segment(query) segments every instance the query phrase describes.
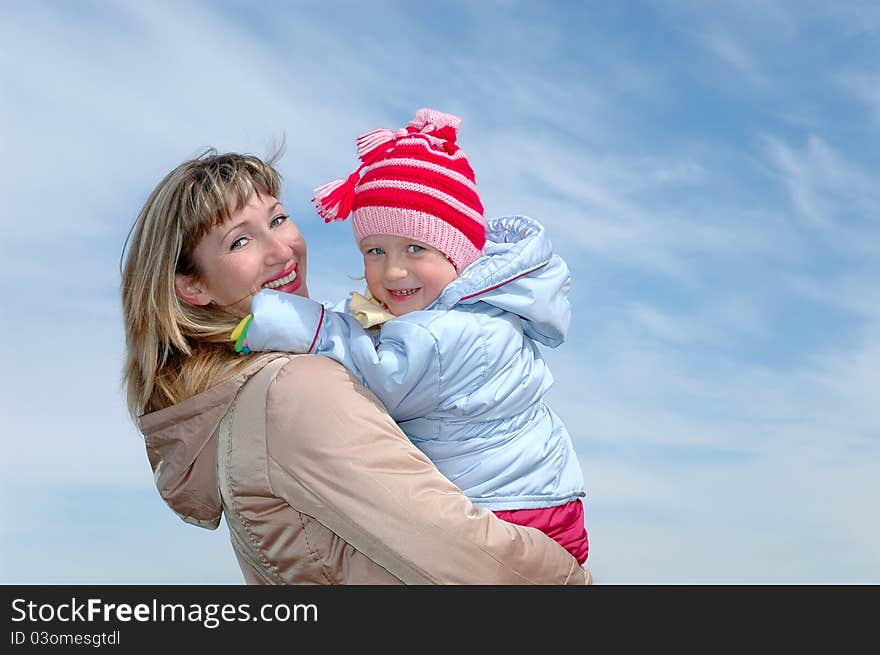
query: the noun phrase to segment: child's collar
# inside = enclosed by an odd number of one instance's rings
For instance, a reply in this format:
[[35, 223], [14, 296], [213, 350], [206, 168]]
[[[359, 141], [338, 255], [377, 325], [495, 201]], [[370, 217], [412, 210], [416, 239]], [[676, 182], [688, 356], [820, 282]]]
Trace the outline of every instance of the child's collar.
[[367, 289], [364, 295], [354, 291], [350, 292], [351, 299], [348, 305], [348, 311], [358, 322], [365, 329], [379, 325], [396, 317], [375, 299]]

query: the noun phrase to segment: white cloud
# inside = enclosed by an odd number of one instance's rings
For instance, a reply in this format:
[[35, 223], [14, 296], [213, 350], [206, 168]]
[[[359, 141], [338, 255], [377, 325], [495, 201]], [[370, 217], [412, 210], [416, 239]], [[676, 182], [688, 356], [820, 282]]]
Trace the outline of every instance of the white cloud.
[[[866, 323], [850, 337], [788, 366], [772, 366], [753, 359], [729, 359], [721, 353], [699, 357], [698, 340], [711, 325], [711, 316], [695, 321], [636, 304], [633, 319], [588, 340], [592, 345], [580, 353], [569, 343], [546, 355], [556, 381], [550, 400], [571, 431], [585, 473], [587, 492], [587, 523], [591, 536], [590, 563], [600, 583], [754, 583], [867, 582], [880, 580], [880, 557], [872, 545], [880, 536], [877, 523], [868, 519], [880, 491], [880, 481], [872, 472], [880, 455], [876, 390], [880, 385], [880, 323], [867, 279], [831, 281], [828, 296], [841, 292], [838, 303], [862, 314]], [[835, 302], [811, 284], [800, 280], [797, 289], [822, 301]], [[835, 552], [835, 564], [828, 564], [827, 552]]]
[[748, 82], [759, 87], [765, 87], [769, 84], [755, 56], [749, 51], [748, 47], [730, 35], [718, 31], [708, 35], [701, 35], [700, 40], [705, 48], [737, 72]]
[[803, 275], [793, 275], [781, 282], [795, 293], [814, 301], [824, 304], [830, 308], [843, 309], [872, 324], [880, 325], [880, 287], [877, 283], [877, 275], [870, 271], [856, 273], [852, 272], [841, 275], [833, 275], [824, 271], [811, 277]]
[[859, 100], [864, 103], [869, 111], [876, 126], [880, 127], [880, 75], [876, 75], [847, 72], [838, 75], [838, 82], [842, 88], [848, 91]]
[[779, 138], [768, 136], [764, 138], [765, 148], [770, 161], [774, 165], [796, 208], [816, 226], [826, 227], [833, 223], [842, 223], [867, 220], [875, 223], [880, 209], [880, 186], [877, 174], [868, 170], [842, 156], [819, 136], [811, 135], [802, 151], [790, 146]]
[[762, 311], [753, 299], [744, 297], [724, 296], [717, 297], [716, 302], [703, 304], [697, 310], [670, 312], [645, 302], [638, 302], [631, 304], [627, 313], [630, 321], [629, 327], [641, 329], [653, 340], [666, 341], [693, 347], [717, 346], [732, 342], [743, 335], [766, 335], [768, 327]]
[[[876, 583], [880, 578], [880, 557], [871, 545], [880, 535], [876, 521], [869, 520], [880, 486], [872, 480], [870, 460], [855, 456], [840, 461], [802, 454], [788, 447], [761, 457], [728, 464], [705, 462], [685, 467], [672, 465], [651, 467], [634, 456], [583, 462], [590, 488], [596, 490], [587, 496], [587, 523], [591, 539], [590, 565], [600, 583], [658, 583], [662, 584], [711, 583]], [[834, 553], [833, 562], [829, 562], [828, 553]]]

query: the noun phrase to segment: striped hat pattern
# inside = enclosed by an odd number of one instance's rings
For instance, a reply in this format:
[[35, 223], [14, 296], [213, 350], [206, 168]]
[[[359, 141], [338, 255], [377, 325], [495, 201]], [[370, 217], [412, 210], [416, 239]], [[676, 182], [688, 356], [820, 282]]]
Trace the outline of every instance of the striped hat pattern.
[[356, 240], [359, 244], [366, 236], [385, 234], [409, 238], [428, 244], [443, 253], [460, 272], [480, 256], [485, 242], [485, 221], [474, 174], [464, 152], [455, 143], [461, 118], [431, 109], [420, 109], [407, 127], [398, 130], [380, 129], [361, 135], [357, 141], [357, 151], [362, 165], [345, 180], [335, 180], [316, 189], [313, 200], [320, 216], [327, 222], [346, 219], [351, 213]]

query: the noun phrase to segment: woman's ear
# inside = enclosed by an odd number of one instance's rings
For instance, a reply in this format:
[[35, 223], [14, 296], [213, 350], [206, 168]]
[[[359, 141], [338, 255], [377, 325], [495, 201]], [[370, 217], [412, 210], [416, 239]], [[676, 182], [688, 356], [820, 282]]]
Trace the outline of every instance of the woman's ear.
[[179, 298], [192, 305], [199, 306], [207, 306], [212, 300], [196, 277], [176, 273], [174, 283], [175, 291]]

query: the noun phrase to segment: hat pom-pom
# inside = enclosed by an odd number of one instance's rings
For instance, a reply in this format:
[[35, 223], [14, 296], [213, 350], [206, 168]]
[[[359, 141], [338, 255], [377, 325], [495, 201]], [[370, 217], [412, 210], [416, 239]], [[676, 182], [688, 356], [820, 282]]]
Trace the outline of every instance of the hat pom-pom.
[[[461, 124], [461, 119], [457, 116], [439, 111], [434, 109], [422, 108], [417, 111], [412, 121], [408, 125], [422, 132], [427, 132], [444, 139], [454, 142], [456, 138], [457, 131]], [[427, 130], [428, 126], [433, 126]]]
[[318, 213], [326, 222], [346, 220], [351, 211], [354, 199], [356, 185], [359, 180], [360, 169], [344, 180], [335, 180], [319, 187], [314, 190], [314, 196], [312, 200]]

